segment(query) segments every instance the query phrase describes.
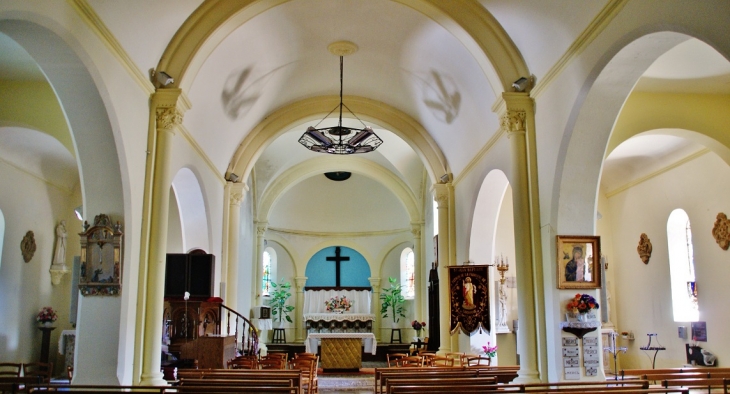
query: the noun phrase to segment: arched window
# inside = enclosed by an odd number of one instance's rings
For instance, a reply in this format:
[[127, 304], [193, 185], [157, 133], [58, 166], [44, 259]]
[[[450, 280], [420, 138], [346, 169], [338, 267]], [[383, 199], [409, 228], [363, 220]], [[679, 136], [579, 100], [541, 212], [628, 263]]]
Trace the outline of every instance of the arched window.
[[413, 299], [415, 295], [415, 266], [414, 253], [411, 248], [407, 247], [401, 253], [400, 265], [402, 292], [405, 299]]
[[269, 296], [271, 291], [271, 283], [276, 274], [276, 253], [274, 249], [270, 247], [266, 247], [263, 253], [262, 274], [262, 296]]
[[673, 312], [674, 322], [693, 322], [699, 320], [699, 313], [695, 275], [691, 228], [688, 216], [684, 210], [676, 209], [670, 214], [667, 225], [667, 233], [671, 283]]

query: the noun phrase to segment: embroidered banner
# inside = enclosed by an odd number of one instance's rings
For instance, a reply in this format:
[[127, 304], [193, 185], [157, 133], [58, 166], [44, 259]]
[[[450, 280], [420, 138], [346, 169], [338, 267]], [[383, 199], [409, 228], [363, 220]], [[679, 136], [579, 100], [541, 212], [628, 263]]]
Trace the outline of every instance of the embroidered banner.
[[490, 330], [489, 283], [488, 272], [490, 267], [486, 265], [465, 265], [463, 266], [449, 266], [449, 274], [451, 314], [450, 330], [452, 335], [456, 333], [460, 327], [467, 336], [478, 330]]

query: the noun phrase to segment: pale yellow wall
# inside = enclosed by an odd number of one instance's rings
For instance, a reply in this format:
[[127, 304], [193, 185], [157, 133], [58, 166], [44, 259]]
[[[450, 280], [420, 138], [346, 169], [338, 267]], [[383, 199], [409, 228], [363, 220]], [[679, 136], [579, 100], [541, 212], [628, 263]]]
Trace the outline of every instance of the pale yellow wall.
[[[689, 326], [689, 323], [674, 322], [672, 314], [666, 231], [667, 220], [673, 209], [682, 208], [687, 212], [692, 226], [696, 275], [699, 289], [700, 319], [707, 322], [708, 342], [700, 345], [718, 356], [719, 365], [725, 365], [730, 358], [730, 340], [725, 334], [730, 318], [725, 301], [729, 295], [727, 283], [730, 268], [727, 264], [728, 252], [721, 250], [711, 236], [711, 230], [717, 213], [730, 211], [726, 196], [730, 191], [730, 168], [716, 155], [709, 153], [631, 188], [608, 199], [609, 212], [601, 212], [610, 216], [612, 227], [611, 237], [614, 256], [610, 258], [610, 269], [614, 283], [613, 302], [617, 317], [616, 325], [619, 331], [634, 331], [636, 341], [622, 341], [620, 345], [629, 347], [628, 352], [619, 356], [622, 368], [651, 368], [650, 359], [638, 348], [647, 344], [647, 333], [657, 332], [660, 343], [668, 349], [658, 354], [656, 367], [678, 367], [685, 364], [684, 344], [689, 341], [677, 338], [677, 326]], [[639, 258], [636, 249], [640, 233], [647, 233], [653, 245], [653, 254], [647, 266]]]
[[179, 209], [175, 195], [174, 189], [170, 187], [169, 207], [168, 224], [167, 253], [184, 253], [188, 252], [183, 248], [183, 235]]
[[[0, 188], [0, 208], [5, 218], [4, 244], [0, 269], [0, 313], [3, 322], [0, 326], [0, 361], [25, 362], [37, 362], [41, 341], [41, 333], [36, 327], [35, 317], [41, 307], [51, 306], [58, 312], [57, 329], [52, 332], [50, 347], [50, 360], [57, 366], [56, 371], [62, 371], [63, 358], [57, 354], [58, 340], [61, 330], [72, 329], [69, 319], [71, 291], [71, 273], [65, 275], [59, 285], [52, 285], [49, 270], [53, 257], [55, 242], [55, 229], [60, 220], [66, 220], [67, 236], [66, 265], [73, 267], [73, 256], [79, 255], [80, 246], [78, 233], [82, 231], [81, 224], [73, 212], [74, 208], [82, 203], [78, 188], [72, 194], [58, 189], [0, 161], [0, 184], [14, 186]], [[30, 262], [24, 263], [19, 245], [28, 230], [34, 232], [37, 249]]]
[[[497, 256], [503, 256], [510, 264], [509, 270], [505, 273], [505, 277], [514, 277], [519, 274], [516, 272], [515, 249], [514, 219], [512, 193], [512, 189], [509, 185], [504, 194], [498, 217], [494, 251]], [[497, 334], [499, 365], [513, 365], [517, 364], [516, 353], [516, 341], [514, 333], [508, 334]], [[507, 294], [507, 327], [511, 330], [513, 320], [518, 318], [517, 313], [519, 302], [517, 298], [517, 288], [504, 286]], [[498, 288], [495, 288], [493, 294], [493, 308], [492, 313], [495, 317], [494, 322], [496, 326], [499, 313]], [[499, 272], [495, 269], [491, 271], [495, 273], [492, 282], [499, 280]]]
[[0, 119], [11, 124], [24, 126], [44, 132], [52, 136], [62, 143], [74, 157], [76, 154], [65, 117], [51, 86], [45, 81], [16, 81], [0, 80]]

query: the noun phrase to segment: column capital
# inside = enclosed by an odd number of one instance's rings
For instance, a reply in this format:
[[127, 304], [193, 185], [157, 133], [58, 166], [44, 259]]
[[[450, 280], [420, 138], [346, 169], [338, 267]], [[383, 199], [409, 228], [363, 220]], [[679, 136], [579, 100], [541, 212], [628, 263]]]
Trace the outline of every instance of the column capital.
[[451, 184], [434, 184], [432, 188], [433, 196], [434, 194], [434, 199], [437, 203], [439, 208], [448, 208], [449, 194], [449, 190], [448, 186]]
[[295, 283], [298, 292], [302, 292], [306, 284], [308, 277], [304, 276], [299, 276], [295, 277]]
[[268, 222], [255, 222], [256, 224], [256, 228], [257, 236], [259, 237], [263, 237], [265, 234], [268, 228]]
[[167, 131], [173, 131], [174, 133], [174, 128], [182, 123], [182, 114], [177, 108], [173, 107], [163, 107], [156, 109], [156, 126], [158, 130]]
[[415, 238], [420, 238], [421, 236], [421, 231], [422, 223], [411, 223], [411, 232]]
[[372, 288], [373, 288], [373, 292], [379, 292], [380, 288], [381, 278], [373, 277], [369, 277], [368, 279], [370, 283]]
[[526, 133], [527, 129], [526, 123], [529, 111], [531, 115], [534, 111], [534, 100], [530, 97], [528, 93], [520, 92], [504, 92], [502, 96], [505, 104], [499, 109], [500, 117], [500, 125], [503, 130], [509, 137], [513, 135], [522, 134]]
[[227, 182], [225, 187], [228, 189], [228, 194], [229, 204], [232, 206], [240, 206], [243, 201], [245, 197], [245, 193], [249, 190], [245, 183], [239, 183]]

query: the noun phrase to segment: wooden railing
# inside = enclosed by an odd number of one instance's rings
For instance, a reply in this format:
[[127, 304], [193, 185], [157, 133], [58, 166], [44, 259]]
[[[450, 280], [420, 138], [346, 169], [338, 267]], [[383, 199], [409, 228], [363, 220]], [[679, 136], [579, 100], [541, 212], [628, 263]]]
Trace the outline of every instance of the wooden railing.
[[220, 317], [224, 318], [224, 309], [226, 313], [225, 318], [225, 327], [220, 326], [220, 331], [221, 335], [235, 335], [236, 347], [243, 355], [257, 355], [258, 351], [259, 341], [256, 328], [252, 326], [251, 321], [236, 311], [220, 303]]

